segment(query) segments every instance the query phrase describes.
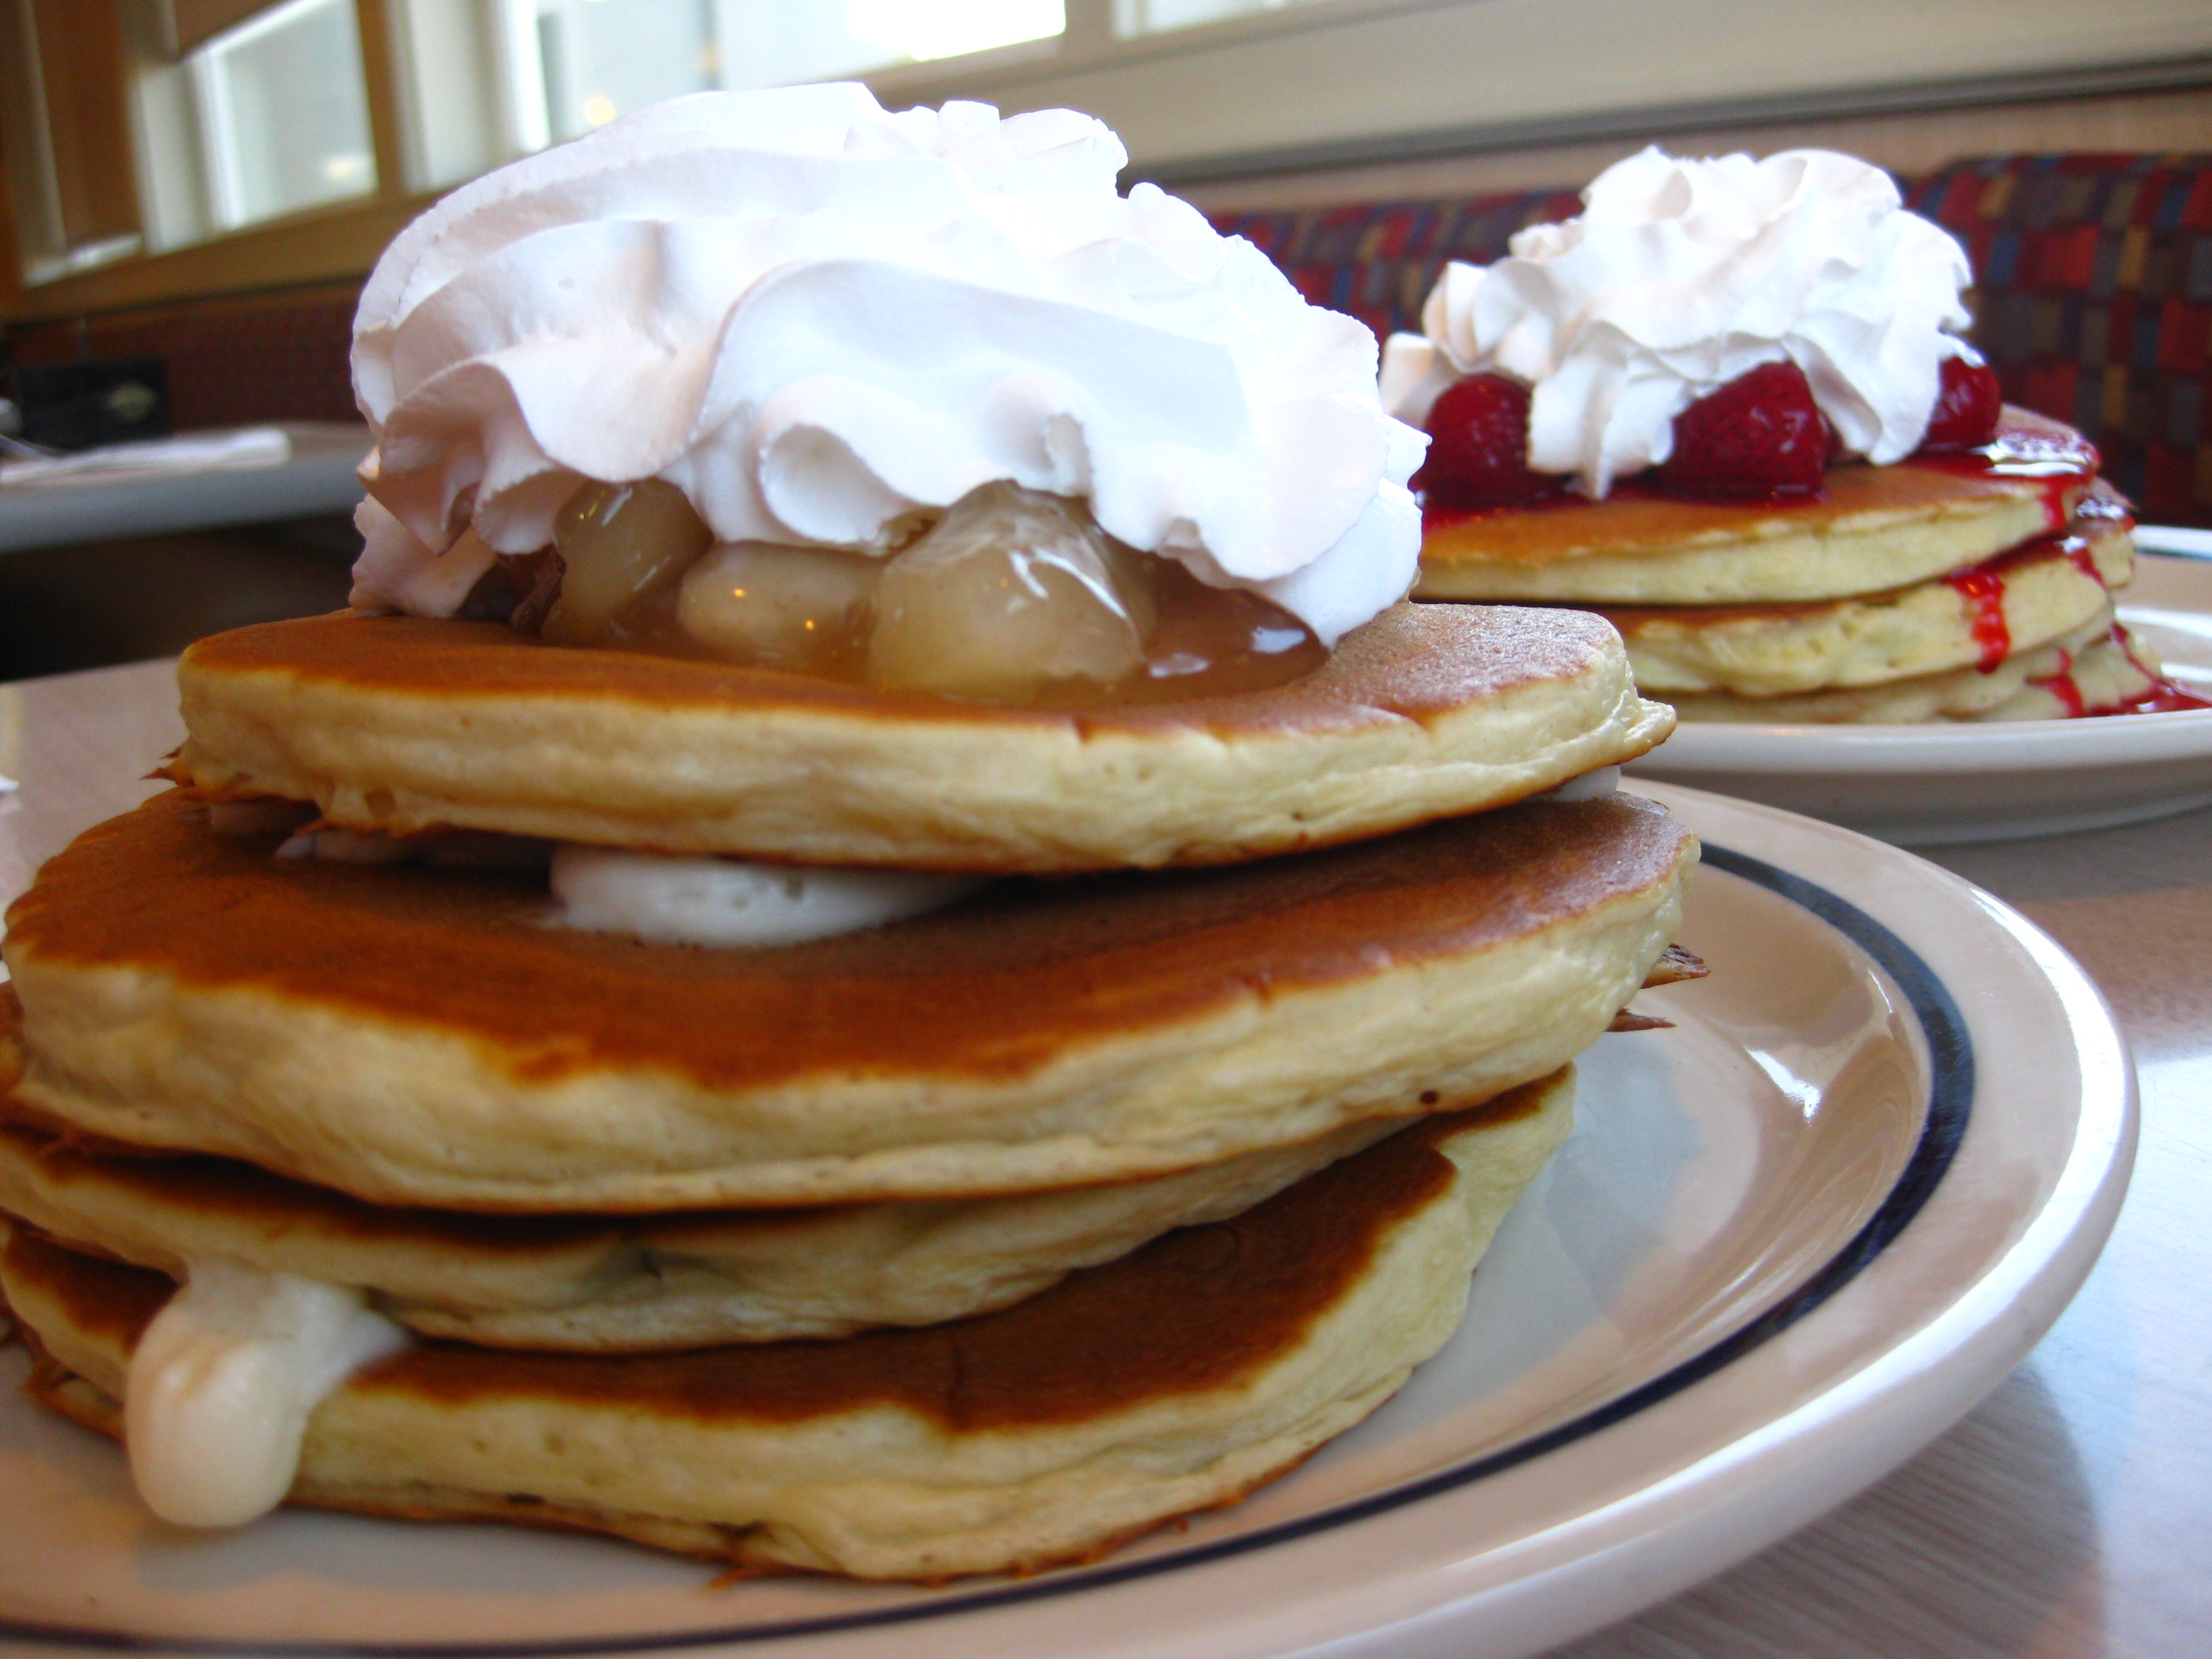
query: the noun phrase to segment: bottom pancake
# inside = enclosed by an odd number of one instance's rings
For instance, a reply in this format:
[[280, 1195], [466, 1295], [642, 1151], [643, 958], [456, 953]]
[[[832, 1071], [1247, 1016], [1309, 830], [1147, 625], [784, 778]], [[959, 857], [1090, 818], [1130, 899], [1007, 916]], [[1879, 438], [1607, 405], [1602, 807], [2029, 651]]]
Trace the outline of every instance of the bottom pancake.
[[2131, 520], [2116, 495], [2094, 493], [2065, 531], [2033, 540], [1978, 565], [1907, 587], [1821, 603], [1720, 607], [1594, 607], [1621, 629], [1640, 691], [1679, 703], [1683, 696], [1715, 693], [1759, 698], [1878, 686], [1979, 666], [2058, 641], [2110, 612], [2109, 592], [2125, 585], [2133, 573]]
[[[1082, 1560], [1171, 1517], [1233, 1501], [1369, 1414], [1451, 1334], [1475, 1260], [1572, 1118], [1571, 1071], [1524, 1089], [1518, 1102], [1431, 1117], [1312, 1176], [1234, 1219], [1177, 1231], [1011, 1308], [948, 1325], [849, 1338], [624, 1357], [532, 1354], [420, 1342], [368, 1365], [324, 1401], [308, 1422], [293, 1502], [422, 1518], [510, 1518], [602, 1531], [762, 1570], [825, 1570], [869, 1577], [927, 1580]], [[33, 1389], [48, 1404], [114, 1434], [131, 1352], [174, 1289], [166, 1276], [78, 1254], [18, 1225], [0, 1260], [0, 1286], [46, 1358]]]
[[1316, 1139], [1147, 1179], [994, 1198], [896, 1201], [786, 1211], [717, 1211], [652, 1216], [508, 1216], [373, 1205], [234, 1159], [144, 1152], [11, 1116], [0, 1096], [0, 1208], [67, 1245], [183, 1278], [191, 1261], [215, 1258], [367, 1291], [372, 1309], [420, 1334], [497, 1347], [618, 1352], [846, 1334], [876, 1325], [924, 1326], [1010, 1305], [1076, 1269], [1112, 1260], [1170, 1228], [1223, 1219], [1392, 1132], [1395, 1120], [1354, 1123]]
[[1716, 694], [1671, 697], [1684, 720], [1801, 724], [1910, 724], [2051, 719], [2118, 712], [2155, 690], [2160, 682], [2154, 658], [2144, 645], [2114, 623], [2109, 601], [2097, 617], [2047, 645], [2008, 657], [1988, 672], [1970, 668], [1871, 686], [1787, 696], [1749, 697]]

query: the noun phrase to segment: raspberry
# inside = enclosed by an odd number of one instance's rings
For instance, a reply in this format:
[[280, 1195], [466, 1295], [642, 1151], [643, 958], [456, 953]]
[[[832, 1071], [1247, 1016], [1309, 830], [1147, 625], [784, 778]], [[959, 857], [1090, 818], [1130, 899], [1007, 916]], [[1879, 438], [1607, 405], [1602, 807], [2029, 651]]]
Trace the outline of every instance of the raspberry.
[[2002, 393], [1995, 372], [1984, 365], [1971, 365], [1965, 358], [1954, 356], [1942, 362], [1939, 391], [1921, 448], [1924, 450], [1962, 450], [1984, 447], [1995, 438], [2002, 406]]
[[1655, 481], [1665, 492], [1681, 496], [1738, 498], [1815, 493], [1820, 489], [1832, 437], [1803, 372], [1792, 362], [1764, 364], [1699, 399], [1674, 418], [1673, 455], [1655, 471]]
[[1448, 507], [1468, 508], [1534, 501], [1554, 494], [1563, 487], [1563, 478], [1532, 471], [1526, 464], [1530, 392], [1518, 382], [1494, 374], [1478, 374], [1457, 381], [1440, 394], [1425, 422], [1432, 441], [1425, 461], [1412, 482], [1432, 501]]

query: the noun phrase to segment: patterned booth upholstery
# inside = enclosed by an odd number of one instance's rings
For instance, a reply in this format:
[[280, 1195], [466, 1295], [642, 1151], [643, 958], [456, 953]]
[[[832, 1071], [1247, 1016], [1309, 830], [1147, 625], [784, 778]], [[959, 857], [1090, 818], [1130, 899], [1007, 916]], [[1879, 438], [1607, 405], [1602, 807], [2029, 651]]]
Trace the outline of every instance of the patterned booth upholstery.
[[[1947, 226], [1966, 246], [1978, 276], [1976, 341], [1997, 370], [2009, 399], [2075, 424], [2101, 447], [2107, 474], [2136, 501], [2145, 520], [2212, 527], [2212, 154], [2180, 156], [2068, 155], [1968, 160], [1901, 183], [1911, 207]], [[1317, 210], [1218, 216], [1218, 226], [1249, 238], [1276, 260], [1310, 300], [1355, 315], [1379, 332], [1416, 326], [1421, 302], [1446, 261], [1492, 262], [1523, 225], [1572, 216], [1579, 198], [1568, 190], [1431, 202], [1357, 204]]]

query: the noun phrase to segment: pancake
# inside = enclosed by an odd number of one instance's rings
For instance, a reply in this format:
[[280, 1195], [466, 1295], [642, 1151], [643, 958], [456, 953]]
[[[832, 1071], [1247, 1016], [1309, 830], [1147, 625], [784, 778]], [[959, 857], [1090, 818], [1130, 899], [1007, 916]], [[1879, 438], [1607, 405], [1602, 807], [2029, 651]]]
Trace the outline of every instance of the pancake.
[[1000, 884], [951, 908], [861, 933], [775, 949], [698, 951], [547, 926], [544, 888], [514, 872], [274, 860], [276, 837], [216, 836], [192, 801], [173, 793], [91, 831], [52, 860], [8, 915], [5, 956], [27, 1015], [23, 1103], [46, 1115], [129, 1144], [222, 1153], [377, 1202], [518, 1210], [638, 1211], [1001, 1194], [1160, 1174], [1325, 1134], [1348, 1122], [1481, 1099], [1558, 1068], [1607, 1029], [1673, 934], [1695, 840], [1656, 805], [1628, 797], [1534, 803], [1343, 848], [1227, 869]]
[[1800, 696], [1757, 698], [1711, 694], [1680, 696], [1676, 701], [1685, 720], [1784, 724], [1916, 724], [1934, 721], [2012, 721], [2115, 712], [2155, 691], [2160, 683], [2146, 653], [2115, 622], [2109, 598], [2091, 621], [2047, 645], [2011, 654], [1986, 672], [1972, 667], [1860, 688], [1835, 690]]
[[1567, 500], [1535, 507], [1431, 514], [1415, 598], [1653, 605], [1705, 605], [1813, 602], [1887, 592], [1937, 578], [2063, 526], [2089, 486], [2095, 453], [2071, 428], [2018, 410], [2006, 410], [2006, 435], [2077, 457], [2083, 471], [2073, 476], [2009, 476], [1964, 470], [1947, 458], [1830, 468], [1818, 499], [1750, 505], [1677, 500], [1623, 487], [1603, 501]]
[[2098, 498], [2112, 513], [2076, 517], [2066, 535], [2039, 538], [1972, 568], [1889, 592], [1820, 604], [1746, 606], [1595, 607], [1622, 632], [1640, 690], [1672, 702], [1685, 694], [1720, 691], [1747, 697], [1766, 697], [1881, 684], [1958, 670], [1991, 666], [2006, 656], [2041, 647], [2079, 630], [2110, 611], [2109, 590], [2125, 585], [2134, 569], [2130, 526], [2115, 495], [2106, 489]]
[[[1489, 1156], [1485, 1141], [1522, 1120], [1478, 1114], [1434, 1117], [1310, 1177], [1234, 1219], [1176, 1231], [1006, 1310], [950, 1325], [846, 1339], [618, 1358], [494, 1352], [452, 1344], [416, 1344], [360, 1370], [313, 1413], [291, 1499], [300, 1504], [428, 1519], [498, 1518], [602, 1531], [764, 1570], [802, 1568], [924, 1581], [1084, 1559], [1174, 1516], [1234, 1501], [1370, 1413], [1449, 1336], [1463, 1309], [1469, 1271], [1536, 1166]], [[162, 1275], [70, 1252], [19, 1226], [0, 1257], [0, 1286], [45, 1355], [33, 1390], [57, 1409], [114, 1435], [129, 1352], [173, 1287]], [[1572, 1086], [1564, 1074], [1530, 1091], [1555, 1115]]]
[[191, 1260], [214, 1257], [368, 1292], [373, 1310], [419, 1334], [489, 1346], [568, 1351], [636, 1351], [844, 1335], [871, 1326], [932, 1324], [1013, 1304], [1081, 1267], [1112, 1260], [1170, 1229], [1225, 1218], [1399, 1127], [1391, 1119], [1354, 1123], [1310, 1143], [1262, 1152], [1170, 1176], [1000, 1199], [925, 1200], [784, 1210], [683, 1212], [656, 1218], [520, 1217], [374, 1206], [229, 1158], [159, 1154], [46, 1130], [17, 1115], [0, 1118], [0, 1207], [67, 1245], [183, 1278]]
[[997, 708], [672, 657], [539, 646], [497, 624], [343, 615], [239, 629], [191, 646], [179, 669], [188, 737], [174, 775], [210, 791], [313, 800], [336, 824], [404, 832], [447, 824], [581, 842], [832, 864], [1030, 872], [1226, 862], [1351, 840], [1512, 802], [1650, 750], [1672, 728], [1667, 711], [1637, 698], [1619, 640], [1596, 619], [1565, 613], [1446, 611], [1401, 605], [1351, 634], [1321, 669], [1283, 687], [1238, 696], [1077, 714]]

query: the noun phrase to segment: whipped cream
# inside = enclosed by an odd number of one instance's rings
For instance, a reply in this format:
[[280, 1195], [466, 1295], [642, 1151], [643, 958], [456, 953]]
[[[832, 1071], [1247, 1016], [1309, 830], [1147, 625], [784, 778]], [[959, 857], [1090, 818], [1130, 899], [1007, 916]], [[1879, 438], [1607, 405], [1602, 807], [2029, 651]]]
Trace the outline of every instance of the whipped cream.
[[885, 113], [865, 88], [848, 84], [698, 94], [656, 106], [464, 185], [400, 234], [363, 291], [352, 359], [357, 398], [374, 432], [354, 605], [450, 616], [494, 556], [546, 545], [557, 508], [582, 482], [662, 478], [679, 488], [719, 539], [884, 549], [892, 521], [998, 479], [1088, 501], [1097, 522], [1123, 543], [1181, 561], [1203, 581], [1256, 591], [1299, 617], [1328, 644], [1403, 595], [1418, 562], [1419, 513], [1405, 485], [1426, 442], [1379, 407], [1373, 337], [1354, 320], [1309, 305], [1265, 256], [1152, 185], [1115, 192], [1126, 151], [1103, 124], [1066, 110], [1000, 117], [981, 103]]
[[860, 931], [947, 905], [982, 885], [978, 878], [904, 871], [781, 866], [713, 857], [671, 855], [565, 843], [552, 856], [551, 885], [567, 925], [587, 930], [620, 933], [649, 941], [727, 947], [779, 945]]
[[1530, 226], [1510, 239], [1509, 257], [1486, 267], [1450, 264], [1424, 306], [1425, 336], [1395, 336], [1384, 348], [1384, 405], [1403, 420], [1423, 421], [1443, 387], [1466, 374], [1501, 373], [1532, 386], [1528, 463], [1537, 471], [1573, 475], [1579, 490], [1601, 497], [1614, 480], [1668, 459], [1674, 418], [1694, 401], [1767, 362], [1796, 362], [1846, 451], [1883, 465], [1918, 448], [1937, 397], [1942, 362], [1955, 356], [1981, 361], [1955, 333], [1971, 320], [1960, 295], [1972, 278], [1965, 252], [1945, 230], [1903, 208], [1894, 184], [1883, 171], [1847, 156], [1814, 149], [1686, 161], [1649, 149], [1602, 173], [1584, 192], [1585, 212], [1566, 223]]
[[146, 1328], [131, 1355], [125, 1388], [125, 1439], [135, 1484], [149, 1509], [173, 1524], [209, 1528], [242, 1525], [277, 1506], [294, 1483], [308, 1419], [318, 1404], [362, 1366], [406, 1344], [402, 1328], [366, 1309], [360, 1292], [220, 1257], [191, 1261], [185, 1282]]

